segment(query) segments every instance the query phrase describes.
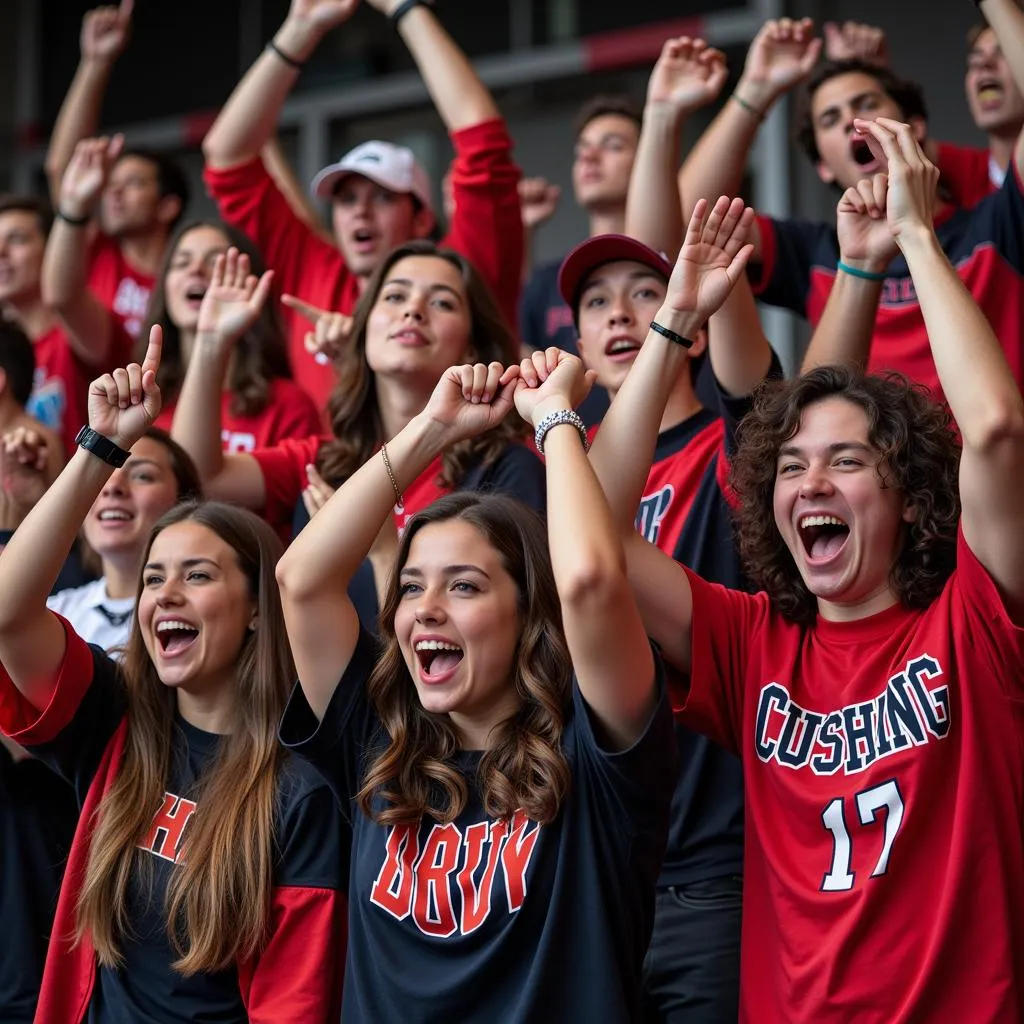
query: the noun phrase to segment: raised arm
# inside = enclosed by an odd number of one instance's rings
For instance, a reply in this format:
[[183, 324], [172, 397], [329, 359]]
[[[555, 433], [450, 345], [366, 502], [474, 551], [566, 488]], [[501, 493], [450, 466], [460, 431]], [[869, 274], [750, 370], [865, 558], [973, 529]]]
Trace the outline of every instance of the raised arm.
[[130, 35], [133, 0], [122, 0], [118, 7], [104, 6], [87, 12], [83, 19], [80, 40], [80, 62], [56, 120], [45, 159], [45, 169], [52, 201], [57, 202], [64, 173], [79, 142], [96, 134], [105, 93], [114, 64], [126, 47]]
[[392, 515], [397, 498], [447, 446], [495, 426], [511, 410], [514, 382], [500, 386], [501, 365], [452, 367], [444, 373], [425, 409], [354, 474], [333, 495], [294, 540], [278, 563], [277, 571], [288, 634], [300, 683], [310, 707], [322, 719], [331, 697], [352, 656], [358, 638], [358, 617], [346, 590], [355, 573], [375, 544], [385, 519]]
[[680, 130], [684, 119], [691, 112], [714, 101], [724, 85], [728, 75], [723, 54], [700, 39], [680, 38], [666, 40], [649, 80], [642, 127], [628, 191], [625, 233], [662, 252], [676, 254], [682, 242], [684, 223], [677, 180]]
[[275, 133], [281, 109], [299, 76], [301, 64], [308, 59], [326, 33], [349, 18], [358, 5], [358, 0], [292, 0], [289, 14], [269, 45], [238, 84], [203, 141], [205, 160], [212, 168], [224, 168], [247, 162], [256, 156]]
[[[66, 642], [63, 628], [45, 602], [84, 520], [112, 471], [112, 465], [79, 447], [57, 479], [23, 520], [0, 556], [0, 662], [24, 697], [39, 710], [45, 709], [53, 692], [55, 672], [64, 658]], [[162, 341], [161, 329], [154, 326], [144, 364], [132, 364], [96, 379], [90, 386], [88, 398], [89, 427], [126, 451], [143, 435], [160, 411], [160, 395], [156, 380]]]
[[[661, 418], [675, 381], [687, 358], [682, 346], [651, 329], [597, 434], [589, 456], [625, 545], [630, 578], [648, 634], [660, 644], [667, 659], [685, 672], [689, 664], [690, 586], [679, 564], [645, 541], [634, 529], [634, 519], [654, 454]], [[705, 201], [697, 203], [663, 303], [655, 322], [682, 337], [692, 339], [709, 318], [721, 306], [743, 273], [752, 250], [746, 240], [754, 213], [738, 199], [731, 201], [722, 197], [709, 213]]]
[[854, 59], [860, 60], [882, 67], [888, 67], [890, 63], [888, 42], [884, 32], [881, 28], [872, 25], [850, 21], [839, 24], [827, 21], [822, 27], [826, 61], [838, 61]]
[[[1018, 89], [1024, 93], [1024, 12], [1016, 0], [981, 0], [978, 4], [979, 9], [993, 29]], [[1018, 176], [1024, 179], [1024, 129], [1017, 139], [1014, 151], [1014, 163]]]
[[861, 131], [868, 131], [889, 164], [888, 223], [906, 260], [916, 289], [939, 379], [960, 431], [963, 447], [960, 468], [961, 524], [966, 542], [996, 583], [1015, 622], [1024, 625], [1024, 486], [1024, 400], [1015, 382], [997, 337], [944, 253], [933, 229], [933, 212], [938, 172], [921, 151], [910, 127], [888, 119], [858, 124]]
[[[621, 536], [586, 453], [583, 435], [571, 422], [549, 427], [543, 438], [547, 480], [547, 520], [549, 547], [566, 639], [580, 691], [613, 749], [627, 749], [643, 734], [656, 698], [651, 648], [630, 585]], [[593, 379], [579, 359], [554, 347], [523, 360], [515, 400], [518, 411], [535, 429], [556, 415], [573, 409], [585, 398]]]
[[335, 241], [329, 229], [324, 223], [298, 179], [293, 168], [286, 158], [276, 137], [271, 137], [263, 146], [260, 152], [264, 166], [278, 187], [294, 214], [326, 243], [335, 246]]
[[832, 364], [853, 365], [863, 369], [868, 361], [885, 271], [898, 251], [886, 218], [887, 176], [883, 173], [878, 173], [847, 189], [837, 206], [837, 227], [840, 251], [840, 261], [823, 315], [815, 330], [802, 362], [801, 373], [819, 366]]
[[263, 473], [255, 459], [249, 454], [225, 454], [222, 447], [221, 399], [235, 342], [253, 325], [269, 295], [273, 271], [267, 271], [259, 280], [250, 273], [248, 257], [233, 248], [216, 258], [212, 276], [200, 309], [195, 340], [176, 407], [171, 435], [191, 456], [200, 474], [204, 494], [211, 499], [231, 502], [255, 510], [263, 509], [266, 495]]
[[[766, 23], [755, 38], [748, 52], [743, 73], [729, 100], [691, 151], [680, 173], [679, 182], [686, 216], [700, 198], [712, 202], [720, 195], [736, 195], [739, 191], [751, 148], [760, 125], [775, 102], [802, 81], [814, 67], [821, 50], [821, 41], [813, 36], [813, 24], [808, 18], [798, 22], [785, 18]], [[754, 261], [761, 260], [760, 233], [754, 225], [751, 235]]]
[[47, 242], [41, 281], [43, 301], [58, 314], [66, 331], [69, 343], [80, 359], [89, 366], [101, 366], [106, 362], [114, 341], [115, 322], [110, 313], [87, 287], [89, 234], [88, 227], [109, 174], [123, 147], [123, 136], [113, 138], [83, 139], [77, 145], [61, 181], [56, 217]]

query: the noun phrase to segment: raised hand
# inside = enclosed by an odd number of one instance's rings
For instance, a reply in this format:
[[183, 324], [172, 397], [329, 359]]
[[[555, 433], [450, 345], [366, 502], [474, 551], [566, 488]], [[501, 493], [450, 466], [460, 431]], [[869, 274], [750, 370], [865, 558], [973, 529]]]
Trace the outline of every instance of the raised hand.
[[305, 333], [304, 345], [307, 352], [321, 365], [328, 365], [340, 356], [350, 338], [353, 321], [352, 317], [341, 313], [324, 310], [303, 301], [292, 295], [284, 294], [281, 300], [284, 305], [301, 315], [314, 329]]
[[359, 0], [292, 0], [288, 16], [288, 20], [302, 25], [307, 28], [323, 34], [349, 19], [358, 7]]
[[899, 251], [886, 218], [888, 179], [885, 173], [877, 173], [869, 178], [865, 178], [846, 190], [837, 207], [837, 230], [842, 262], [873, 272], [883, 272]]
[[505, 380], [506, 371], [500, 363], [494, 362], [487, 365], [481, 363], [453, 366], [444, 372], [426, 405], [423, 415], [441, 428], [444, 448], [460, 440], [478, 435], [498, 425], [513, 407], [512, 396], [515, 389], [515, 379]]
[[519, 415], [534, 427], [548, 413], [562, 409], [575, 408], [587, 397], [596, 378], [594, 371], [586, 371], [581, 360], [557, 347], [550, 347], [545, 350], [534, 352], [517, 366], [509, 367], [501, 377], [501, 383], [515, 386], [514, 402]]
[[528, 229], [535, 228], [546, 222], [555, 212], [561, 193], [560, 187], [550, 183], [542, 177], [521, 178], [518, 188], [523, 224]]
[[310, 519], [324, 507], [336, 490], [321, 477], [314, 465], [308, 463], [306, 467], [307, 479], [307, 485], [302, 492], [302, 499]]
[[666, 41], [648, 82], [647, 103], [649, 107], [666, 108], [678, 115], [688, 113], [712, 102], [717, 98], [728, 77], [728, 71], [723, 53], [711, 47], [702, 39], [693, 39], [684, 36]]
[[204, 295], [197, 322], [197, 334], [214, 339], [221, 345], [230, 345], [250, 329], [257, 319], [269, 296], [273, 272], [268, 270], [259, 278], [252, 274], [248, 257], [233, 247], [216, 258], [210, 283]]
[[133, 363], [102, 376], [91, 383], [88, 392], [88, 421], [91, 428], [124, 449], [130, 449], [155, 420], [161, 409], [161, 394], [155, 378], [160, 364], [163, 339], [162, 327], [155, 325], [151, 328], [147, 352], [142, 364]]
[[83, 18], [80, 40], [81, 57], [85, 60], [106, 63], [111, 63], [119, 57], [127, 45], [130, 35], [133, 0], [122, 0], [119, 6], [103, 6], [87, 12]]
[[701, 198], [695, 205], [679, 255], [669, 281], [664, 307], [675, 313], [692, 314], [695, 326], [701, 326], [720, 308], [743, 273], [753, 249], [747, 240], [754, 217], [754, 211], [737, 198], [720, 197], [709, 212], [707, 201]]
[[879, 118], [873, 121], [855, 119], [854, 128], [867, 142], [874, 156], [886, 165], [888, 174], [886, 213], [888, 225], [894, 239], [902, 247], [907, 235], [933, 234], [939, 170], [926, 157], [910, 125], [887, 118]]
[[47, 487], [46, 470], [48, 455], [47, 441], [39, 432], [29, 427], [20, 426], [6, 433], [0, 440], [0, 528], [14, 529], [42, 496]]
[[882, 29], [866, 24], [848, 21], [840, 26], [833, 22], [828, 22], [823, 25], [825, 59], [832, 61], [858, 59], [879, 66], [888, 67], [890, 62], [887, 39]]
[[814, 24], [808, 17], [797, 21], [787, 18], [766, 22], [753, 41], [747, 55], [744, 71], [744, 78], [770, 90], [774, 97], [788, 92], [809, 75], [821, 53], [822, 41], [814, 36]]
[[91, 215], [108, 178], [111, 169], [122, 152], [124, 141], [123, 136], [118, 134], [111, 138], [105, 137], [80, 140], [64, 173], [61, 183], [59, 204], [61, 211], [69, 216], [77, 218]]

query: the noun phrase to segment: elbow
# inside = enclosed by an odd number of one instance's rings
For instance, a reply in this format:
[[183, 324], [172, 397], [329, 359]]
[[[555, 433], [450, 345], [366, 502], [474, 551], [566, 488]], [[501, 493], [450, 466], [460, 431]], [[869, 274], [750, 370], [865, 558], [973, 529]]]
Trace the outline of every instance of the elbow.
[[960, 424], [964, 446], [982, 454], [994, 453], [1011, 448], [1019, 452], [1024, 446], [1024, 400], [1015, 392], [1001, 400], [994, 400], [988, 406], [982, 422], [973, 424], [969, 427]]
[[279, 559], [275, 568], [275, 575], [277, 584], [283, 599], [286, 595], [290, 599], [294, 599], [302, 588], [302, 576], [301, 567], [293, 556], [289, 548]]
[[569, 572], [557, 575], [558, 589], [562, 605], [582, 612], [593, 611], [616, 604], [624, 590], [629, 587], [624, 556], [620, 549], [616, 558], [613, 552], [594, 552], [592, 557], [579, 559]]

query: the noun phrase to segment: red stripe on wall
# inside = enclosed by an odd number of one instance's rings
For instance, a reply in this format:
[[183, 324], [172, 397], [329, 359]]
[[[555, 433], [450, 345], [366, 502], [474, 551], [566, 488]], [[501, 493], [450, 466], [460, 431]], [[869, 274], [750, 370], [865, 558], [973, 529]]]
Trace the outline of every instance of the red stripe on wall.
[[668, 20], [624, 30], [617, 30], [586, 37], [580, 40], [583, 48], [585, 71], [592, 72], [642, 65], [656, 60], [664, 43], [668, 38], [682, 36], [699, 37], [703, 34], [705, 19], [698, 17]]

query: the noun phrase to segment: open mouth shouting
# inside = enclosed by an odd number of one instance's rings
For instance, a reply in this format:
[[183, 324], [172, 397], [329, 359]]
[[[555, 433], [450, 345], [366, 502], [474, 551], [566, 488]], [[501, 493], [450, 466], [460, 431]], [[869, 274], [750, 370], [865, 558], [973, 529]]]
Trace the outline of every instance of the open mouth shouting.
[[877, 162], [875, 157], [866, 141], [862, 138], [858, 137], [854, 137], [851, 143], [851, 153], [855, 162], [861, 167], [867, 169], [874, 169]]
[[199, 634], [199, 628], [183, 619], [173, 618], [159, 620], [155, 627], [156, 637], [164, 658], [173, 658], [179, 656], [192, 646]]
[[437, 638], [416, 640], [414, 649], [418, 663], [420, 681], [428, 685], [438, 685], [451, 679], [464, 657], [463, 649], [443, 639]]
[[108, 527], [117, 528], [125, 524], [131, 523], [135, 517], [131, 512], [126, 509], [118, 507], [109, 507], [99, 510], [96, 514], [96, 519], [101, 523]]
[[835, 560], [845, 546], [850, 534], [849, 526], [840, 518], [831, 514], [810, 514], [799, 517], [798, 532], [810, 564], [815, 565], [823, 565]]
[[987, 109], [998, 106], [1002, 101], [1005, 90], [1003, 84], [997, 77], [985, 77], [978, 80], [976, 87], [976, 93], [978, 100], [983, 108]]
[[627, 335], [621, 335], [611, 339], [605, 346], [605, 355], [616, 362], [626, 362], [634, 358], [643, 343]]
[[361, 228], [354, 231], [352, 236], [353, 246], [356, 252], [364, 254], [371, 253], [375, 250], [377, 243], [377, 233], [368, 228]]
[[207, 290], [207, 286], [205, 283], [195, 282], [188, 285], [185, 292], [185, 297], [186, 301], [191, 308], [198, 310], [201, 306]]

